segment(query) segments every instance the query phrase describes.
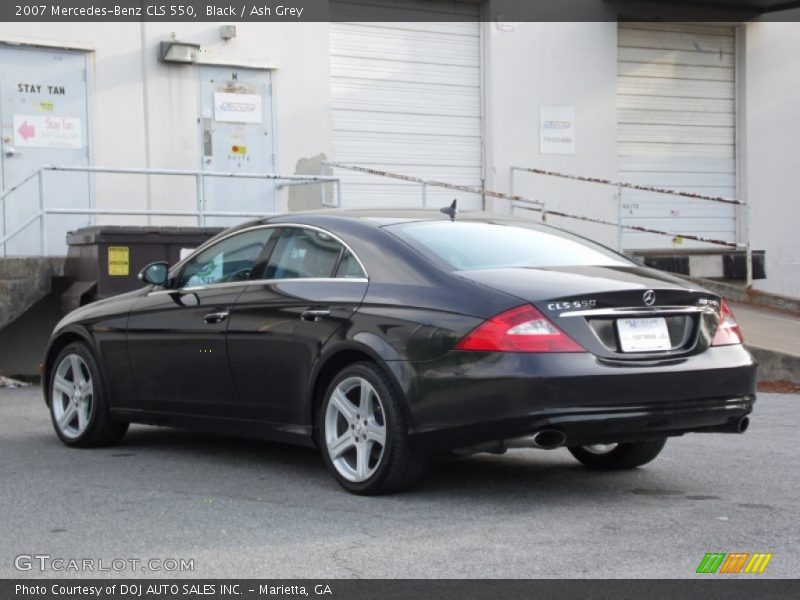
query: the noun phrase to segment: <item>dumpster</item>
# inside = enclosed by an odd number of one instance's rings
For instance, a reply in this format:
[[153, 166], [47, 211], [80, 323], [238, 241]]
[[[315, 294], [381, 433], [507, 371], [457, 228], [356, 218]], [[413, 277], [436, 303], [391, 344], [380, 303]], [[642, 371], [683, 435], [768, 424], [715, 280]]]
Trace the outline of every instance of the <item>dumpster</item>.
[[68, 252], [63, 273], [69, 285], [61, 300], [62, 309], [65, 313], [90, 302], [137, 289], [143, 285], [136, 277], [142, 268], [152, 262], [165, 261], [171, 265], [176, 263], [189, 252], [224, 229], [216, 227], [177, 227], [91, 226], [67, 234]]

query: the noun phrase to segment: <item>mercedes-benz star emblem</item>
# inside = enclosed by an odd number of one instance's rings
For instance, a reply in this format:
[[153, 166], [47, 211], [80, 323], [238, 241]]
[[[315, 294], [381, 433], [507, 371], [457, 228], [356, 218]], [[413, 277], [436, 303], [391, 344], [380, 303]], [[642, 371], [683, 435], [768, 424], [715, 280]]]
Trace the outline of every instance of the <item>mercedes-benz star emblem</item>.
[[644, 304], [648, 306], [652, 306], [655, 302], [656, 298], [655, 292], [652, 290], [647, 290], [643, 296], [643, 300]]

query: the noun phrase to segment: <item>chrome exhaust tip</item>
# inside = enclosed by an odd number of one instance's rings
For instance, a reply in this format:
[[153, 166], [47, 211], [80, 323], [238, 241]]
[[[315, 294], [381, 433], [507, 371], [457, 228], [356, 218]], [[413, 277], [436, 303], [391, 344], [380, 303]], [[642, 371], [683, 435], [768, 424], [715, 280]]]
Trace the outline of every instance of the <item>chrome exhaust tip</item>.
[[505, 440], [504, 445], [509, 448], [525, 448], [554, 449], [565, 445], [566, 441], [566, 436], [562, 431], [553, 429], [539, 431], [531, 435]]
[[533, 437], [533, 442], [535, 447], [543, 449], [553, 449], [564, 445], [566, 441], [566, 436], [562, 431], [556, 430], [545, 430], [536, 433]]
[[738, 420], [726, 423], [726, 424], [709, 428], [704, 430], [710, 432], [742, 434], [749, 428], [750, 419], [747, 415]]

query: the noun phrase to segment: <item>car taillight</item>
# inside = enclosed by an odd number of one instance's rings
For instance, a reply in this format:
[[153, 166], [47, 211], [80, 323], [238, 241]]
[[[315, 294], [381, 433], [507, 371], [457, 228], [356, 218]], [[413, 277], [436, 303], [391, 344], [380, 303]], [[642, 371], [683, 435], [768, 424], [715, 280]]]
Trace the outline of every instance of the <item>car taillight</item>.
[[455, 346], [455, 350], [497, 352], [585, 352], [585, 349], [564, 333], [551, 321], [531, 305], [524, 305], [499, 314], [486, 321], [469, 333]]
[[720, 315], [717, 330], [711, 342], [711, 346], [720, 346], [738, 344], [743, 343], [744, 339], [740, 328], [735, 319], [732, 311], [725, 300], [721, 300], [720, 307]]

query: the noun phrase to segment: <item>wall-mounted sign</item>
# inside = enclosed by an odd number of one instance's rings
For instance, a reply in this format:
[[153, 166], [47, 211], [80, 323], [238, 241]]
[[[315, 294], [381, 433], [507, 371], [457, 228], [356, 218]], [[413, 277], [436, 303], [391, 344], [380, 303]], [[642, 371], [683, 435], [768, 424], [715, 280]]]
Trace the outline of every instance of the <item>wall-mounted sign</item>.
[[35, 115], [15, 115], [13, 117], [14, 142], [17, 147], [25, 147], [80, 149], [83, 145], [81, 118]]
[[554, 154], [575, 155], [575, 107], [569, 106], [540, 105], [540, 154]]
[[257, 94], [243, 94], [219, 92], [214, 92], [214, 118], [216, 121], [240, 123], [262, 123], [262, 97]]

